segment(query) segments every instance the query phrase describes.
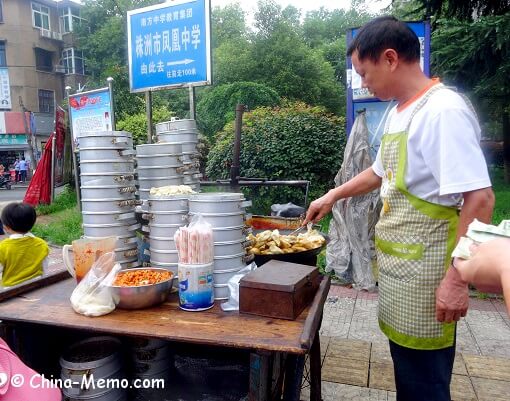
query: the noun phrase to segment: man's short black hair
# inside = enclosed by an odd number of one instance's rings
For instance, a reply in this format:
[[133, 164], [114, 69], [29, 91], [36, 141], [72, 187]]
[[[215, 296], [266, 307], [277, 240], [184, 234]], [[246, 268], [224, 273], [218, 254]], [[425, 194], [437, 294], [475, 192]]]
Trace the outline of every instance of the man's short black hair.
[[25, 203], [18, 202], [14, 202], [9, 204], [4, 207], [1, 214], [1, 220], [4, 225], [12, 229], [13, 231], [21, 233], [26, 233], [30, 231], [34, 225], [36, 221], [36, 212], [34, 208], [30, 205]]
[[381, 16], [370, 21], [361, 27], [356, 34], [348, 49], [347, 53], [350, 57], [354, 51], [358, 51], [358, 57], [360, 60], [369, 59], [374, 62], [377, 62], [381, 54], [385, 49], [392, 48], [398, 53], [399, 57], [409, 62], [420, 61], [420, 44], [417, 35], [403, 22], [392, 16]]

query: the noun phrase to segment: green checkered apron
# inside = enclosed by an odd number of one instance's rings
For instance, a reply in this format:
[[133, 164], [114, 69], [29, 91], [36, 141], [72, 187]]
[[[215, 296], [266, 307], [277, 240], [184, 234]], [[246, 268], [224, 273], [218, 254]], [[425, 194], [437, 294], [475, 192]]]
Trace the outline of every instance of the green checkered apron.
[[379, 269], [379, 326], [391, 341], [408, 348], [429, 350], [445, 348], [454, 344], [455, 323], [444, 324], [437, 321], [435, 315], [435, 292], [449, 265], [451, 253], [454, 247], [458, 220], [458, 209], [428, 202], [409, 193], [404, 180], [407, 163], [407, 142], [409, 127], [414, 116], [428, 100], [431, 94], [445, 87], [441, 84], [436, 84], [424, 95], [410, 117], [404, 132], [388, 133], [388, 122], [381, 143], [381, 154], [384, 173], [381, 189], [381, 196], [383, 203], [380, 219], [376, 227], [376, 244]]

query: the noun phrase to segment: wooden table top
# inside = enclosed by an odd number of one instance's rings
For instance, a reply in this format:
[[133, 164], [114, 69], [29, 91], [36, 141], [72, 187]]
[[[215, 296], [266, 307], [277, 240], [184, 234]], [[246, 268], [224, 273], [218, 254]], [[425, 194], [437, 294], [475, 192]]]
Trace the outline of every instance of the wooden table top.
[[69, 299], [75, 284], [74, 279], [67, 279], [13, 298], [0, 303], [0, 320], [40, 324], [105, 333], [158, 338], [173, 341], [258, 350], [276, 351], [300, 354], [307, 353], [320, 324], [322, 310], [330, 285], [330, 278], [325, 276], [313, 301], [295, 321], [284, 320], [222, 311], [217, 302], [211, 310], [199, 312], [187, 312], [179, 309], [177, 293], [171, 294], [167, 302], [155, 307], [141, 310], [126, 310], [116, 309], [110, 314], [99, 317], [88, 317], [75, 313], [71, 306]]

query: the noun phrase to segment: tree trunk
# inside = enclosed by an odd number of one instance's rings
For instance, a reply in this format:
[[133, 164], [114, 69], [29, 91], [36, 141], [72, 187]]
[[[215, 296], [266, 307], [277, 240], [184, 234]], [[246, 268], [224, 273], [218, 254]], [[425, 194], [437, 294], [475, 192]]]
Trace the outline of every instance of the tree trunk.
[[503, 145], [503, 153], [504, 173], [505, 183], [510, 184], [510, 116], [508, 110], [504, 110], [502, 116]]

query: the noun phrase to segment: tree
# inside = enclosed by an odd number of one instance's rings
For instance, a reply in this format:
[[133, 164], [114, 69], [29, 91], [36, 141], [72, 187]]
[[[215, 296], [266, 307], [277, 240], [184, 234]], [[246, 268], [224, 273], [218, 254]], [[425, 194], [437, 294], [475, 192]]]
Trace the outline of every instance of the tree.
[[226, 123], [235, 119], [235, 108], [237, 104], [245, 104], [249, 111], [262, 106], [273, 107], [280, 104], [280, 99], [277, 92], [270, 88], [263, 85], [251, 82], [237, 82], [230, 84], [217, 86], [208, 91], [203, 96], [197, 107], [197, 120], [199, 128], [204, 135], [211, 137], [222, 129]]

